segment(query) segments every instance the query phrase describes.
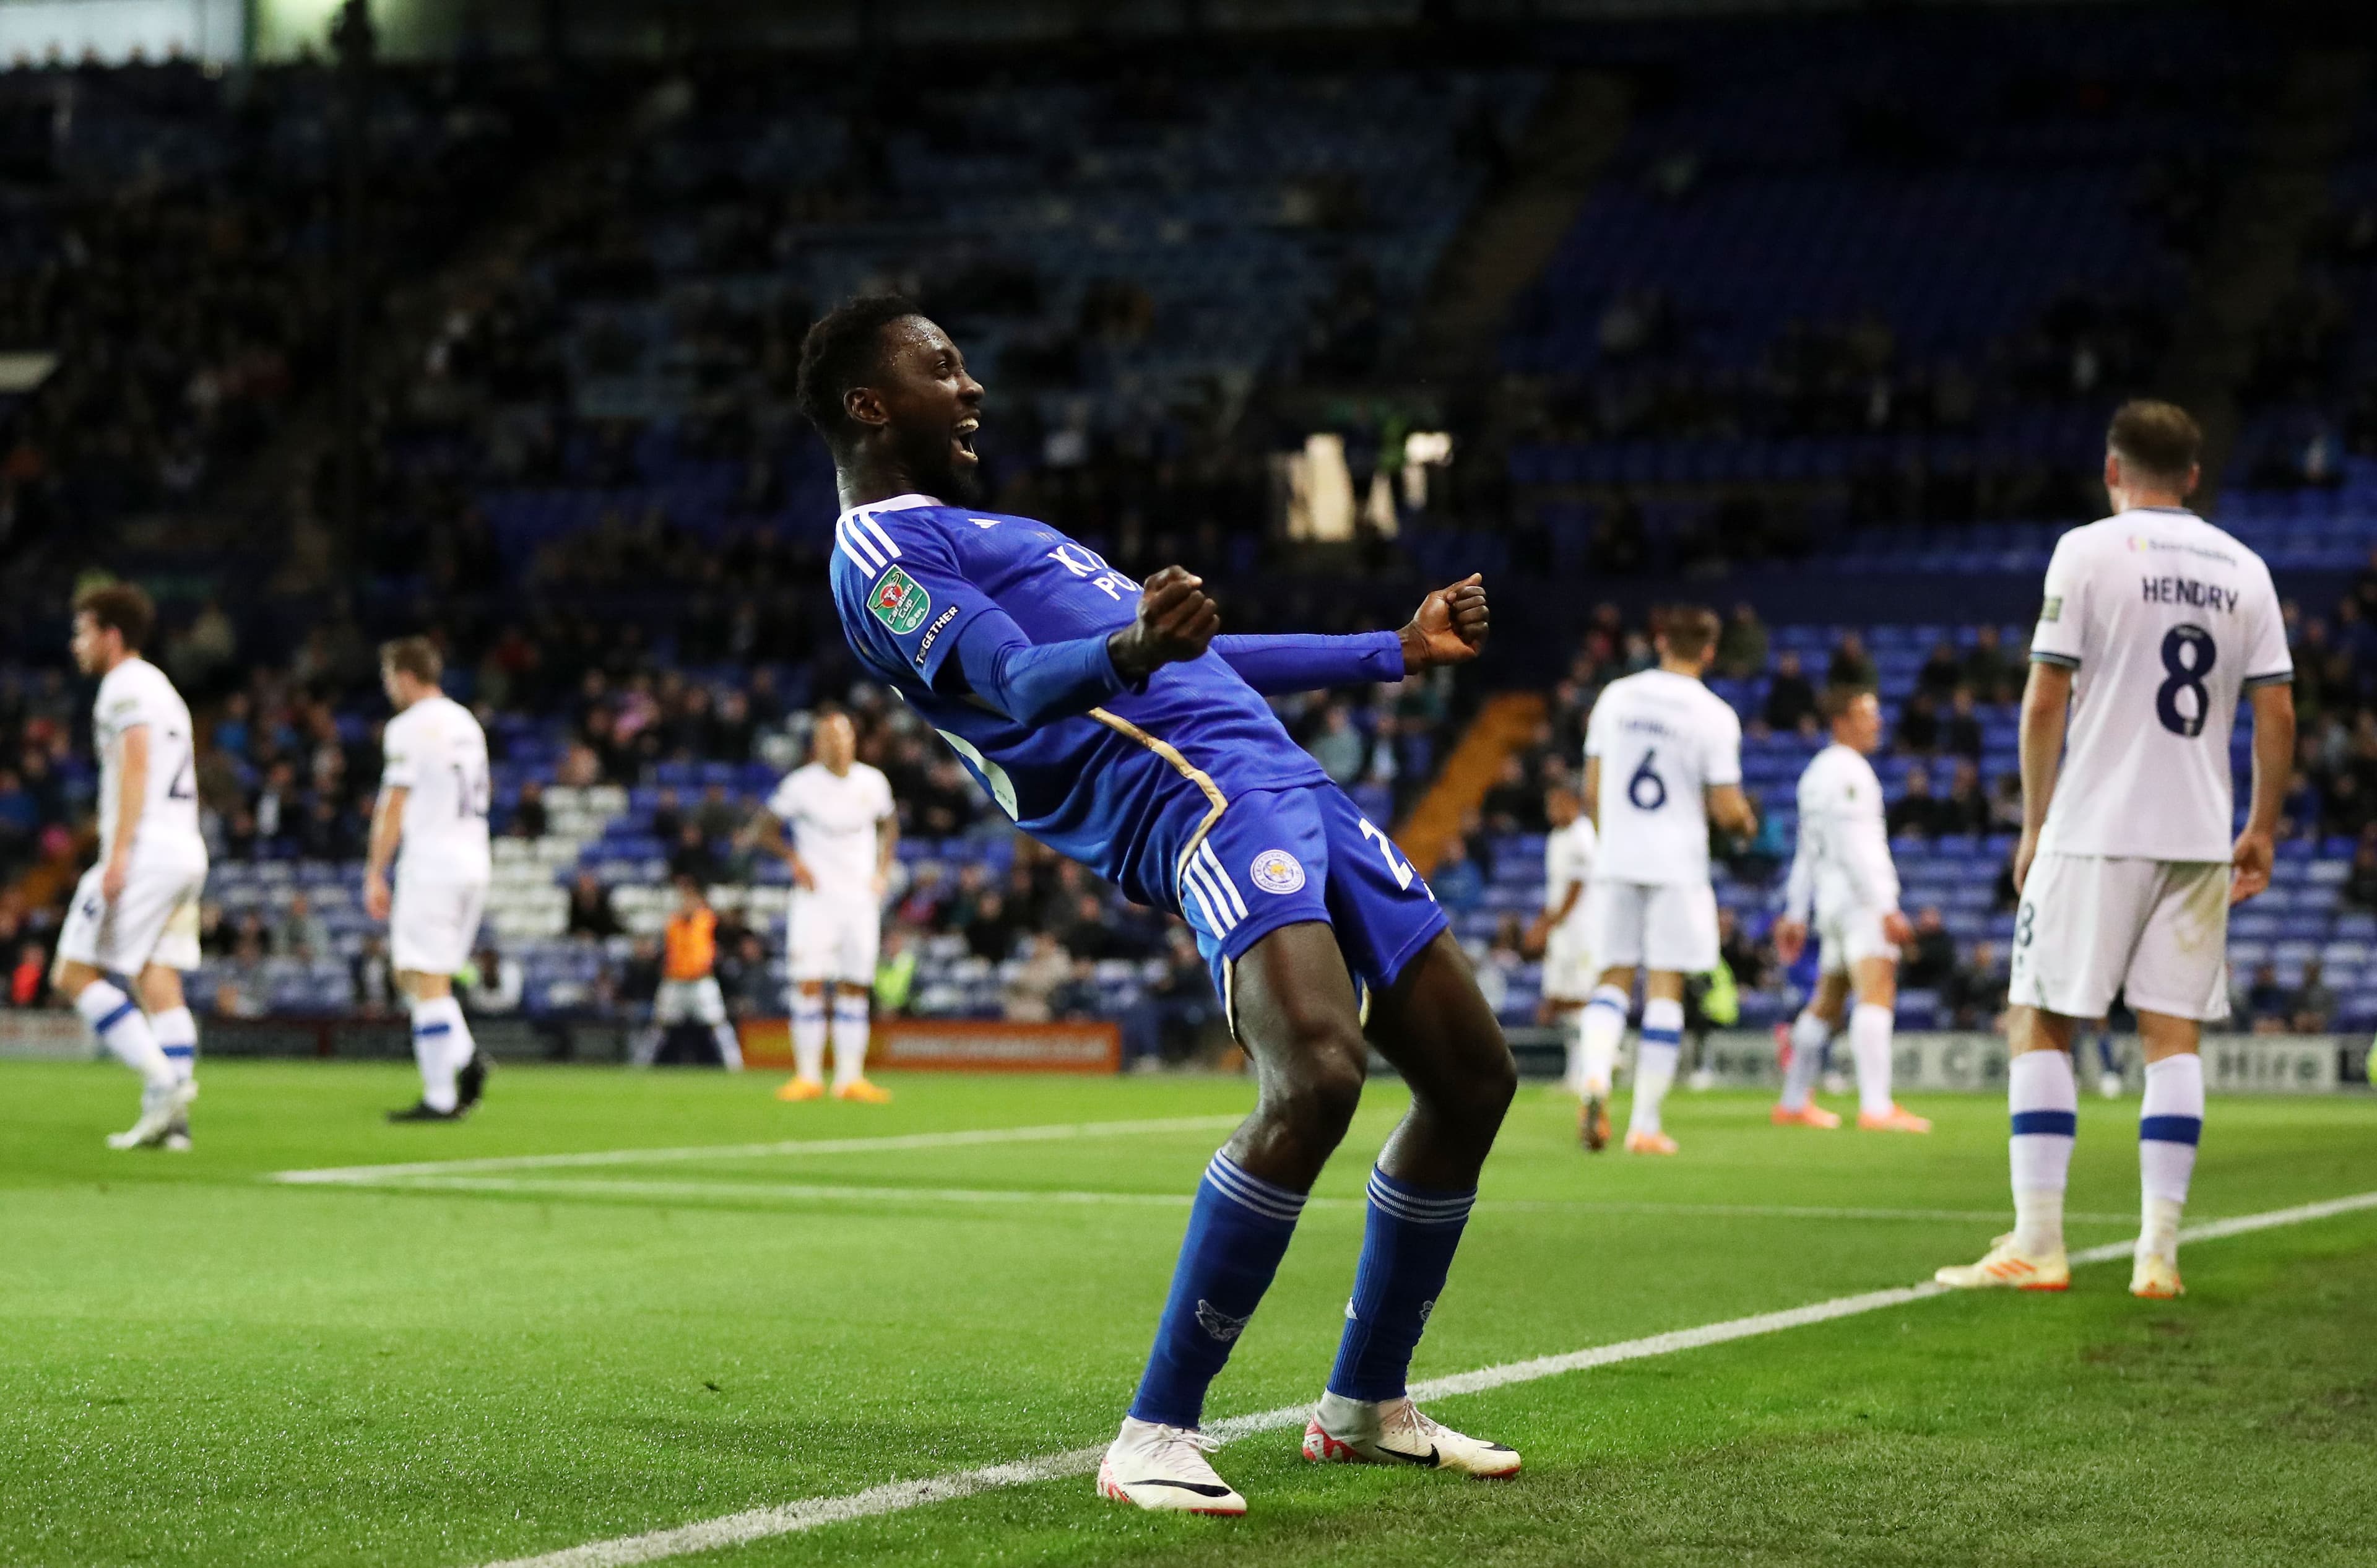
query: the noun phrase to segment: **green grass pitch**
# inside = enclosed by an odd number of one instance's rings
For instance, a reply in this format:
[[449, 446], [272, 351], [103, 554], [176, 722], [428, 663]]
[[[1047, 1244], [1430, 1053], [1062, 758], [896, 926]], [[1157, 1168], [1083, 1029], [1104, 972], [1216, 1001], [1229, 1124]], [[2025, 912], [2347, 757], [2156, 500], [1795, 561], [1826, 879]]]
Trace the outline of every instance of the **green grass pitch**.
[[[1201, 1165], [1251, 1095], [1239, 1081], [907, 1077], [890, 1107], [777, 1104], [770, 1077], [523, 1068], [498, 1073], [483, 1113], [465, 1126], [384, 1126], [413, 1084], [394, 1066], [209, 1063], [191, 1155], [111, 1154], [101, 1135], [130, 1119], [134, 1080], [113, 1067], [0, 1063], [0, 1564], [363, 1564], [461, 1568], [775, 1504], [1104, 1442], [1130, 1394]], [[2377, 1561], [2377, 1210], [2191, 1247], [2184, 1301], [2134, 1302], [2120, 1263], [2084, 1268], [2068, 1297], [1953, 1297], [1442, 1401], [1443, 1418], [1521, 1447], [1527, 1471], [1510, 1483], [1301, 1464], [1294, 1431], [1247, 1438], [1216, 1457], [1253, 1506], [1243, 1522], [1149, 1517], [1095, 1499], [1086, 1477], [1034, 1483], [688, 1558], [715, 1564], [1414, 1563], [2363, 1564]], [[1523, 1089], [1415, 1376], [1435, 1376], [1901, 1285], [1978, 1254], [2006, 1214], [2002, 1106], [1984, 1097], [1929, 1099], [1930, 1139], [1771, 1129], [1755, 1095], [1678, 1094], [1669, 1108], [1679, 1160], [1578, 1154], [1568, 1101]], [[1403, 1097], [1379, 1083], [1211, 1404], [1215, 1418], [1309, 1399], [1328, 1369], [1359, 1239], [1361, 1179]], [[2191, 1220], [2377, 1191], [2377, 1100], [2215, 1099]], [[1191, 1125], [1085, 1137], [480, 1170], [476, 1188], [273, 1184], [281, 1169], [1198, 1117]], [[2085, 1105], [2071, 1197], [2075, 1247], [2133, 1235], [2135, 1102]]]

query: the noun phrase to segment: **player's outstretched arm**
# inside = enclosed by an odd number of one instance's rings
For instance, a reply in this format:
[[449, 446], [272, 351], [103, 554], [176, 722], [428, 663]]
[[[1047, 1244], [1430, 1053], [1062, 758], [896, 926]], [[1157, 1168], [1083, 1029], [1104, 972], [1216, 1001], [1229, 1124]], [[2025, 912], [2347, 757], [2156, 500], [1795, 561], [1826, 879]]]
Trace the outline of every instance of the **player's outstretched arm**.
[[375, 920], [387, 920], [392, 904], [387, 878], [400, 839], [403, 810], [410, 788], [404, 784], [384, 785], [376, 801], [369, 838], [365, 881], [365, 912]]
[[2024, 886], [2036, 854], [2059, 776], [2073, 683], [2072, 668], [2035, 659], [2031, 665], [2020, 708], [2018, 737], [2020, 772], [2023, 787], [2024, 822], [2013, 868], [2017, 892]]
[[1337, 687], [1398, 680], [1438, 664], [1462, 663], [1476, 656], [1487, 632], [1488, 617], [1483, 581], [1476, 575], [1428, 595], [1410, 622], [1399, 630], [1346, 635], [1272, 634], [1217, 636], [1210, 648], [1256, 691], [1266, 696], [1309, 692]]
[[129, 859], [147, 799], [149, 728], [145, 723], [125, 730], [118, 740], [118, 796], [113, 841], [105, 849], [101, 894], [111, 903], [120, 896], [128, 880]]
[[1476, 657], [1482, 650], [1490, 628], [1490, 616], [1481, 574], [1474, 573], [1460, 581], [1429, 593], [1399, 635], [1407, 673], [1415, 673], [1437, 665], [1464, 663]]

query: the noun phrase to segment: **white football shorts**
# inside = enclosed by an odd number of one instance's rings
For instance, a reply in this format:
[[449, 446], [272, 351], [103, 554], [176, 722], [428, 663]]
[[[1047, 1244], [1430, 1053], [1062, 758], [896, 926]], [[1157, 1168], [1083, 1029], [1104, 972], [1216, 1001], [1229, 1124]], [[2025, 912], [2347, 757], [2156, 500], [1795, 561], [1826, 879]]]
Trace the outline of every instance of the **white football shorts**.
[[1719, 957], [1718, 913], [1713, 892], [1707, 884], [1643, 884], [1596, 878], [1585, 892], [1585, 946], [1601, 967], [1645, 967], [1653, 971], [1700, 974], [1714, 968]]
[[1581, 1004], [1589, 999], [1599, 976], [1583, 930], [1583, 910], [1575, 910], [1571, 918], [1553, 927], [1547, 934], [1541, 973], [1541, 995], [1556, 1004]]
[[2132, 1009], [2197, 1021], [2221, 1020], [2229, 1013], [2226, 946], [2231, 867], [2226, 862], [2183, 862], [2048, 854], [2032, 863], [2016, 916], [2008, 1000], [2079, 1020], [2103, 1017], [2119, 993]]
[[712, 1028], [726, 1022], [727, 1016], [723, 994], [714, 976], [689, 980], [663, 980], [658, 987], [654, 1005], [653, 1023], [664, 1028], [693, 1022]]
[[144, 864], [136, 853], [123, 892], [112, 904], [102, 896], [103, 865], [92, 866], [80, 880], [60, 933], [57, 957], [88, 964], [106, 973], [136, 977], [149, 963], [185, 973], [199, 966], [200, 904], [207, 870], [206, 863]]
[[1830, 912], [1819, 910], [1816, 920], [1821, 975], [1846, 974], [1853, 964], [1869, 958], [1882, 958], [1896, 962], [1901, 951], [1885, 937], [1881, 924], [1883, 911], [1851, 904]]
[[393, 891], [390, 916], [390, 960], [395, 970], [449, 976], [460, 971], [470, 960], [477, 940], [488, 891], [486, 880], [405, 879], [400, 875]]
[[832, 982], [872, 987], [878, 960], [880, 936], [880, 908], [870, 889], [854, 894], [794, 888], [788, 902], [788, 973], [792, 982]]

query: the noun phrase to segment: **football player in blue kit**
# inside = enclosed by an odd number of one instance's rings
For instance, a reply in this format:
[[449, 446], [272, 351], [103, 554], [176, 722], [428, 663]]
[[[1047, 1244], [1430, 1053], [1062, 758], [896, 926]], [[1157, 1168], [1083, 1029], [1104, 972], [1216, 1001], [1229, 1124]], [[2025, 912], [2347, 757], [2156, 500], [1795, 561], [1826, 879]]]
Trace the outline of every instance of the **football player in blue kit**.
[[1271, 1283], [1313, 1182], [1349, 1126], [1365, 1078], [1366, 1035], [1410, 1084], [1412, 1104], [1369, 1175], [1366, 1234], [1336, 1360], [1304, 1437], [1308, 1459], [1413, 1465], [1499, 1478], [1520, 1469], [1517, 1453], [1446, 1429], [1414, 1407], [1404, 1385], [1409, 1359], [1439, 1294], [1516, 1079], [1508, 1046], [1432, 893], [1399, 851], [1287, 735], [1264, 696], [1390, 679], [1476, 656], [1489, 620], [1478, 578], [1433, 592], [1401, 631], [1349, 636], [1226, 636], [1200, 577], [1170, 566], [1139, 584], [1045, 522], [978, 509], [976, 438], [984, 393], [949, 336], [903, 300], [870, 296], [847, 302], [811, 327], [801, 353], [799, 401], [834, 452], [842, 506], [830, 576], [837, 611], [856, 657], [930, 723], [1021, 829], [1109, 879], [1138, 902], [1180, 914], [1193, 929], [1259, 1083], [1258, 1106], [1207, 1167], [1144, 1376], [1098, 1477], [1102, 1494], [1146, 1508], [1236, 1515], [1247, 1504], [1208, 1462], [1216, 1442], [1200, 1430], [1204, 1394]]

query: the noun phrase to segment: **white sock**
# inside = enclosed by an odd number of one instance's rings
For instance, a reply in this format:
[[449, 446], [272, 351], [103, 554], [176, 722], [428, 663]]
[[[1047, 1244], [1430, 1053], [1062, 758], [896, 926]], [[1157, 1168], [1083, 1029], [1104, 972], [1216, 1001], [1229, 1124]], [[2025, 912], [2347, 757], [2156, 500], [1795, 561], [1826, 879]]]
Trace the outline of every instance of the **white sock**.
[[832, 1037], [834, 1066], [834, 1087], [838, 1090], [862, 1079], [869, 1038], [868, 1002], [864, 997], [838, 996], [833, 1005]]
[[2202, 1127], [2205, 1101], [2201, 1058], [2191, 1052], [2147, 1064], [2144, 1072], [2144, 1091], [2140, 1121], [2140, 1161], [2143, 1226], [2136, 1251], [2176, 1261], [2179, 1223], [2187, 1199]]
[[1807, 1107], [1812, 1087], [1821, 1066], [1824, 1047], [1831, 1037], [1832, 1027], [1810, 1009], [1803, 1011], [1795, 1021], [1790, 1033], [1793, 1050], [1792, 1060], [1786, 1073], [1780, 1103], [1786, 1109], [1798, 1110]]
[[143, 1079], [150, 1089], [169, 1089], [180, 1082], [174, 1069], [157, 1042], [150, 1023], [137, 1003], [113, 984], [102, 978], [88, 985], [75, 999], [75, 1008], [101, 1042]]
[[1849, 1022], [1850, 1047], [1855, 1065], [1861, 1113], [1869, 1117], [1884, 1117], [1893, 1108], [1892, 1040], [1894, 1019], [1893, 1009], [1876, 1004], [1859, 1004], [1853, 1009]]
[[1560, 1016], [1565, 1046], [1565, 1066], [1563, 1083], [1568, 1092], [1582, 1096], [1584, 1083], [1583, 1008], [1576, 1008], [1563, 1011]]
[[1675, 1076], [1679, 1053], [1683, 1011], [1680, 1000], [1655, 999], [1646, 1001], [1638, 1051], [1629, 1133], [1654, 1133], [1662, 1131], [1661, 1107]]
[[[470, 1038], [458, 1004], [449, 997], [412, 1002], [410, 1011], [415, 1059], [423, 1083], [422, 1101], [433, 1110], [451, 1113], [460, 1103], [455, 1075], [470, 1054]], [[460, 1039], [460, 1055], [456, 1054], [456, 1036]]]
[[189, 1083], [194, 1077], [197, 1043], [197, 1031], [194, 1017], [187, 1005], [158, 1012], [149, 1021], [152, 1035], [171, 1064], [178, 1083]]
[[2076, 1131], [2077, 1094], [2071, 1056], [2060, 1050], [2042, 1049], [2013, 1056], [2009, 1068], [2010, 1160], [2016, 1209], [2016, 1244], [2026, 1253], [2061, 1251], [2063, 1199]]
[[822, 1083], [827, 1030], [825, 999], [795, 989], [792, 1003], [792, 1033], [796, 1077], [808, 1082]]
[[1607, 1094], [1612, 1083], [1616, 1059], [1624, 1035], [1630, 1001], [1628, 994], [1613, 986], [1597, 987], [1580, 1016], [1578, 1026], [1578, 1090], [1581, 1095], [1590, 1093]]
[[744, 1066], [737, 1035], [733, 1024], [722, 1023], [712, 1028], [723, 1066], [729, 1071], [740, 1071]]

